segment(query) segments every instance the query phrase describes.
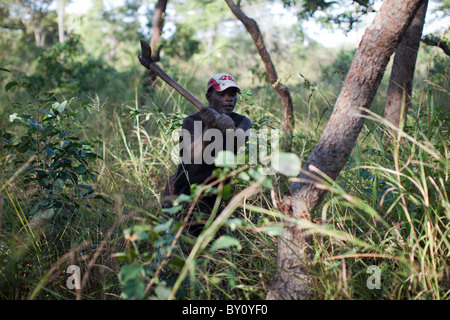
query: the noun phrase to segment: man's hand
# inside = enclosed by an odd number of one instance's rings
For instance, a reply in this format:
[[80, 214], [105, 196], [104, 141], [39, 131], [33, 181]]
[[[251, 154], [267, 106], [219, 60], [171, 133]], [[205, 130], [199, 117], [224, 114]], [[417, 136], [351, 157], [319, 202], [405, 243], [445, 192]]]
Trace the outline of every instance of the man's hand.
[[235, 129], [234, 124], [234, 122], [228, 115], [224, 114], [219, 114], [219, 115], [216, 119], [216, 126], [219, 130], [224, 131], [227, 129]]
[[201, 118], [203, 122], [205, 122], [208, 128], [215, 128], [216, 126], [216, 119], [219, 115], [218, 112], [211, 108], [202, 108], [200, 112], [200, 118]]
[[219, 130], [224, 131], [229, 128], [234, 128], [234, 122], [229, 116], [224, 114], [220, 114], [215, 110], [209, 107], [207, 108], [203, 108], [200, 112], [200, 116], [202, 120], [206, 123], [208, 129], [209, 128], [218, 128]]

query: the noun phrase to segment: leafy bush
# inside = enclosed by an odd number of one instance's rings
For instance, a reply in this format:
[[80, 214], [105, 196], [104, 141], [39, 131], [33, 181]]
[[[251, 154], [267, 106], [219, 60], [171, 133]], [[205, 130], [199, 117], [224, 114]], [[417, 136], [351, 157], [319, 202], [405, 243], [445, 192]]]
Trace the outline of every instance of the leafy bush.
[[114, 71], [102, 60], [93, 58], [90, 54], [86, 53], [80, 36], [72, 33], [64, 43], [55, 43], [49, 50], [41, 52], [35, 60], [36, 65], [36, 69], [32, 76], [30, 76], [32, 82], [41, 90], [61, 91], [70, 95], [75, 95], [79, 93], [94, 91], [104, 88], [107, 83], [108, 75]]
[[[33, 102], [23, 105], [15, 103], [14, 107], [20, 111], [9, 115], [10, 127], [1, 133], [3, 141], [2, 153], [8, 154], [10, 163], [12, 163], [14, 168], [22, 168], [14, 173], [17, 177], [14, 184], [25, 192], [25, 197], [30, 208], [28, 215], [34, 219], [40, 220], [42, 218], [60, 223], [67, 222], [82, 204], [84, 198], [94, 196], [92, 187], [83, 181], [96, 180], [96, 175], [89, 167], [89, 163], [98, 157], [96, 153], [91, 151], [92, 146], [87, 142], [81, 140], [79, 136], [81, 130], [85, 129], [81, 122], [75, 109], [77, 100], [73, 98], [67, 101], [58, 102], [54, 93], [41, 93], [33, 96]], [[4, 87], [7, 91], [12, 90], [16, 85], [32, 90], [34, 84], [22, 82], [18, 77], [15, 81], [10, 82]]]

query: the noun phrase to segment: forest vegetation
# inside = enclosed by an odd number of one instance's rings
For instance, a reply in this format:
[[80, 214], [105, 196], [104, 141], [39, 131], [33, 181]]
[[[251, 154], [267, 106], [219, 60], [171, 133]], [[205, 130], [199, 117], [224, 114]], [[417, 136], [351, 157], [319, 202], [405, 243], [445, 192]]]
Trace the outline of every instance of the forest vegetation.
[[[140, 39], [150, 42], [155, 33], [162, 36], [152, 44], [159, 65], [193, 95], [205, 102], [206, 81], [217, 72], [231, 73], [243, 91], [238, 99], [237, 112], [250, 117], [254, 129], [280, 130], [282, 156], [304, 166], [323, 135], [357, 53], [359, 44], [331, 47], [310, 38], [302, 27], [305, 21], [317, 21], [324, 28], [346, 30], [365, 29], [374, 17], [371, 0], [326, 2], [314, 0], [182, 1], [127, 0], [111, 4], [102, 0], [92, 0], [90, 9], [82, 13], [65, 12], [78, 0], [3, 0], [0, 6], [0, 258], [0, 299], [68, 299], [99, 300], [124, 299], [249, 300], [266, 299], [280, 266], [277, 262], [279, 243], [286, 228], [297, 227], [308, 240], [298, 244], [306, 255], [298, 260], [307, 275], [308, 299], [431, 299], [450, 299], [450, 219], [449, 180], [450, 70], [448, 26], [422, 36], [413, 69], [412, 92], [402, 103], [409, 105], [397, 124], [386, 121], [384, 113], [395, 55], [391, 56], [350, 153], [336, 177], [326, 177], [314, 186], [327, 192], [306, 216], [299, 216], [284, 202], [293, 184], [300, 182], [299, 174], [281, 170], [266, 176], [267, 163], [218, 166], [219, 184], [193, 186], [193, 196], [177, 198], [177, 206], [163, 210], [160, 199], [168, 178], [176, 169], [172, 154], [177, 140], [174, 133], [196, 108], [139, 63]], [[193, 207], [200, 196], [216, 192], [224, 201], [225, 210], [208, 220], [204, 232], [196, 239], [182, 231], [181, 206]], [[255, 37], [231, 7], [235, 4], [257, 23], [277, 77], [272, 78]], [[443, 19], [449, 15], [450, 2], [429, 0], [427, 13]], [[294, 14], [298, 22], [289, 25], [271, 11], [274, 5]], [[214, 231], [223, 226], [229, 233], [214, 239]], [[286, 103], [286, 91], [290, 95], [292, 115]], [[373, 282], [376, 269], [380, 282]]]

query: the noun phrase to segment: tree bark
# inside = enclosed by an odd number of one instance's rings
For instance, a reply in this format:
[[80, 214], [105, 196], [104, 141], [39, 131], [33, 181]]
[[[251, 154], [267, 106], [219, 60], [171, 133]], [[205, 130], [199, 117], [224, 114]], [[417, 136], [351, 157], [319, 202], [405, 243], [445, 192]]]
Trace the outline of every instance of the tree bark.
[[278, 245], [277, 266], [279, 270], [275, 276], [272, 286], [266, 296], [266, 300], [307, 300], [310, 295], [309, 287], [310, 281], [308, 271], [308, 267], [312, 253], [310, 249], [311, 241], [311, 237], [307, 235], [301, 230], [299, 230], [294, 227], [286, 227], [278, 238]]
[[390, 79], [384, 113], [384, 118], [393, 124], [398, 127], [401, 121], [406, 119], [407, 112], [411, 102], [414, 72], [424, 24], [428, 0], [422, 2], [422, 4], [413, 19], [405, 34], [396, 49]]
[[263, 62], [271, 84], [282, 100], [283, 110], [283, 128], [285, 140], [282, 148], [286, 151], [290, 151], [292, 146], [292, 136], [295, 123], [292, 99], [290, 93], [289, 88], [280, 82], [278, 80], [277, 72], [266, 47], [259, 27], [255, 20], [245, 15], [239, 5], [234, 4], [233, 0], [225, 0], [225, 1], [234, 15], [242, 22], [246, 29], [250, 34], [254, 42], [258, 52]]
[[[158, 0], [153, 17], [152, 26], [152, 33], [150, 41], [150, 46], [152, 49], [152, 53], [151, 58], [156, 62], [160, 60], [161, 44], [161, 37], [164, 24], [164, 18], [168, 0]], [[147, 69], [145, 77], [146, 79], [144, 82], [144, 90], [153, 83], [157, 77], [151, 69]]]
[[152, 58], [155, 62], [160, 60], [160, 52], [161, 48], [160, 43], [162, 32], [164, 24], [164, 18], [165, 12], [167, 5], [168, 0], [158, 0], [155, 10], [153, 18], [152, 29], [152, 35], [150, 41], [150, 45], [152, 49]]
[[[370, 25], [366, 30], [357, 50], [330, 118], [319, 141], [306, 162], [299, 177], [302, 182], [293, 182], [290, 187], [290, 199], [293, 215], [297, 217], [302, 217], [310, 212], [320, 204], [326, 192], [315, 183], [322, 181], [325, 175], [335, 180], [346, 163], [364, 123], [362, 115], [365, 109], [370, 107], [390, 58], [412, 20], [423, 0], [386, 0]], [[305, 299], [305, 294], [308, 290], [307, 282], [298, 280], [308, 278], [307, 269], [302, 267], [307, 261], [304, 248], [308, 245], [308, 237], [302, 235], [302, 231], [292, 227], [284, 230], [279, 239], [277, 265], [278, 271], [266, 298], [273, 299]], [[296, 246], [286, 247], [283, 242], [287, 243], [291, 239], [297, 241]]]

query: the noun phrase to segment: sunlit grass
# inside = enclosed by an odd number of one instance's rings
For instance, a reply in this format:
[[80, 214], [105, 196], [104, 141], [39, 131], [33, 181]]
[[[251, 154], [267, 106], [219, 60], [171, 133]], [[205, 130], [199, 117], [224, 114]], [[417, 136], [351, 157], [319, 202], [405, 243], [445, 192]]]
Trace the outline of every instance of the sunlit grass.
[[[85, 134], [99, 140], [96, 151], [101, 157], [96, 160], [94, 169], [98, 174], [94, 189], [106, 200], [89, 199], [78, 215], [60, 229], [53, 231], [51, 223], [31, 223], [28, 219], [27, 196], [15, 182], [14, 175], [2, 175], [1, 188], [7, 192], [1, 205], [0, 271], [2, 299], [109, 299], [132, 298], [134, 294], [145, 291], [147, 297], [185, 299], [264, 299], [276, 271], [277, 239], [284, 225], [296, 225], [312, 235], [311, 258], [308, 262], [312, 299], [449, 299], [450, 205], [448, 193], [449, 169], [448, 130], [442, 122], [442, 109], [435, 104], [430, 92], [415, 101], [403, 130], [398, 131], [386, 124], [375, 114], [370, 114], [349, 161], [336, 182], [324, 181], [322, 185], [329, 193], [323, 203], [312, 215], [320, 224], [288, 216], [278, 211], [274, 201], [287, 193], [289, 180], [281, 176], [272, 176], [272, 188], [263, 188], [245, 196], [249, 183], [233, 176], [233, 195], [242, 196], [239, 202], [218, 216], [199, 238], [192, 238], [184, 232], [177, 233], [182, 226], [172, 213], [161, 211], [161, 194], [168, 178], [177, 166], [170, 160], [173, 146], [172, 132], [189, 112], [189, 106], [166, 85], [160, 85], [140, 101], [136, 99], [121, 107], [110, 108], [110, 102], [93, 98], [88, 121], [91, 132]], [[314, 105], [312, 99], [306, 106], [313, 114], [308, 118], [297, 117], [294, 147], [301, 161], [305, 161], [320, 136], [324, 109]], [[239, 112], [246, 112], [257, 125], [280, 128], [279, 111], [265, 108], [266, 100], [246, 94], [239, 103]], [[66, 272], [68, 265], [78, 265], [81, 270], [82, 290], [70, 290], [65, 283], [69, 276]], [[214, 250], [214, 231], [223, 225], [228, 231], [228, 246]], [[380, 289], [370, 289], [367, 284], [370, 265], [380, 269]], [[137, 276], [127, 284], [124, 266], [132, 265]], [[6, 160], [6, 167], [13, 165]]]

